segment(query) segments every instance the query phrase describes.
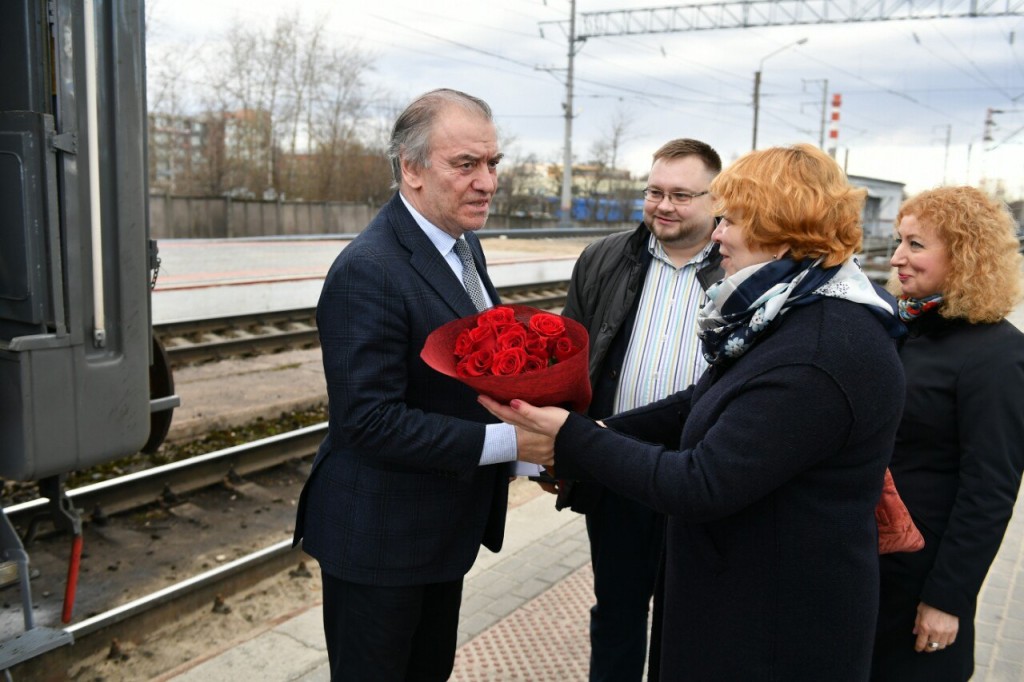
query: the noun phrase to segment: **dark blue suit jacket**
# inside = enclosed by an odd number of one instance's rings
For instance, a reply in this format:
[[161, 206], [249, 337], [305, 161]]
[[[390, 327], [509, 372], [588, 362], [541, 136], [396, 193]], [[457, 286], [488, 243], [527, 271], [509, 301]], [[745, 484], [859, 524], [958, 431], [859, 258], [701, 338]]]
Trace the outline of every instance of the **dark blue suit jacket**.
[[[498, 552], [503, 538], [510, 464], [478, 466], [487, 422], [495, 421], [476, 401], [475, 391], [427, 367], [418, 356], [429, 333], [447, 322], [477, 312], [466, 290], [396, 194], [365, 230], [339, 254], [326, 278], [317, 311], [330, 410], [329, 433], [320, 447], [299, 502], [295, 538], [329, 575], [356, 583], [386, 586], [416, 585], [461, 579], [472, 565], [481, 545]], [[466, 234], [484, 284], [493, 302], [499, 298], [486, 273], [484, 256], [476, 235]]]

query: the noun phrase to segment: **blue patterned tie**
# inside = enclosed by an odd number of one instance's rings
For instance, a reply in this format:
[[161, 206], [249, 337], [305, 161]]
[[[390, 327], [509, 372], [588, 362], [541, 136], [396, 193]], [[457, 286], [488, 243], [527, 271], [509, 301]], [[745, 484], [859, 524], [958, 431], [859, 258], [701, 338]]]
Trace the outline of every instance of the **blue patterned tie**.
[[463, 267], [462, 277], [464, 285], [478, 311], [482, 311], [488, 307], [482, 291], [480, 278], [468, 243], [462, 238], [456, 240], [454, 248], [462, 263]]

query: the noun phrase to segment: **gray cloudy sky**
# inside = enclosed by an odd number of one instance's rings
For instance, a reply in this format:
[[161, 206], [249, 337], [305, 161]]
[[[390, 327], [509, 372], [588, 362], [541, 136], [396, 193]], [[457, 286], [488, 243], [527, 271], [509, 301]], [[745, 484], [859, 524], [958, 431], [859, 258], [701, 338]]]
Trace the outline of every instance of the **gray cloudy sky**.
[[[703, 31], [595, 38], [584, 43], [577, 56], [573, 148], [576, 160], [586, 160], [592, 144], [604, 134], [617, 110], [633, 120], [622, 163], [635, 172], [647, 171], [651, 152], [668, 139], [685, 136], [702, 139], [716, 147], [726, 163], [751, 149], [753, 74], [764, 59], [758, 147], [819, 139], [824, 81], [829, 95], [842, 93], [838, 160], [847, 162], [849, 173], [905, 182], [913, 192], [946, 182], [977, 184], [981, 178], [1001, 178], [1013, 199], [1024, 195], [1024, 15], [998, 18], [952, 19]], [[490, 102], [502, 132], [516, 137], [521, 153], [535, 153], [543, 161], [561, 161], [567, 39], [557, 23], [568, 19], [569, 0], [491, 0], [475, 3], [400, 0], [149, 0], [151, 23], [149, 49], [153, 57], [218, 39], [230, 21], [269, 25], [282, 12], [300, 11], [303, 20], [326, 23], [330, 40], [339, 45], [356, 45], [376, 55], [373, 83], [400, 104], [427, 89], [443, 86], [465, 90]], [[636, 0], [578, 0], [577, 13], [664, 6], [671, 3]], [[982, 142], [985, 111], [990, 107], [1004, 111], [994, 116], [993, 142]], [[1005, 0], [1001, 4], [1024, 10], [1021, 0]], [[772, 53], [805, 37], [807, 43]]]

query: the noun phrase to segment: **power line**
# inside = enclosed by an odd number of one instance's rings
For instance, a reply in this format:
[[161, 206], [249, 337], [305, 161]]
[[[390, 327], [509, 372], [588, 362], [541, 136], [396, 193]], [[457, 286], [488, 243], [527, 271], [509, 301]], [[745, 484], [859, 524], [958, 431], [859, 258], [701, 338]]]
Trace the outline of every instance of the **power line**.
[[374, 18], [386, 23], [389, 23], [413, 31], [419, 35], [423, 35], [445, 43], [451, 44], [473, 52], [503, 61], [518, 65], [531, 70], [535, 68], [533, 64], [529, 64], [515, 59], [480, 48], [474, 47], [458, 41], [428, 32], [420, 28], [415, 28], [394, 20], [376, 15], [370, 15]]
[[916, 42], [937, 57], [957, 68], [970, 77], [975, 80], [982, 79], [979, 81], [988, 85], [992, 88], [1000, 92], [1009, 99], [1013, 99], [1011, 95], [991, 80], [982, 70], [978, 64], [947, 36], [936, 26], [932, 25], [931, 28], [937, 32], [963, 59], [973, 67], [977, 74], [977, 77], [953, 62], [946, 59], [942, 56], [928, 48], [918, 39], [916, 33], [913, 35]]

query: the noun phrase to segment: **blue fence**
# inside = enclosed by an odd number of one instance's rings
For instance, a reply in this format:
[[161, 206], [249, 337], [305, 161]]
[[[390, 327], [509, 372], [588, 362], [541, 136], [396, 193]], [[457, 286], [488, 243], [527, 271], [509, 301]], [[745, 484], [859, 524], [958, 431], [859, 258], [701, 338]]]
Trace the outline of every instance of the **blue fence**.
[[[643, 199], [624, 199], [590, 198], [577, 197], [572, 200], [571, 211], [571, 217], [574, 221], [585, 222], [609, 223], [638, 222], [643, 219]], [[545, 199], [548, 206], [548, 212], [557, 219], [561, 219], [562, 215], [560, 203], [560, 198], [551, 196]]]

